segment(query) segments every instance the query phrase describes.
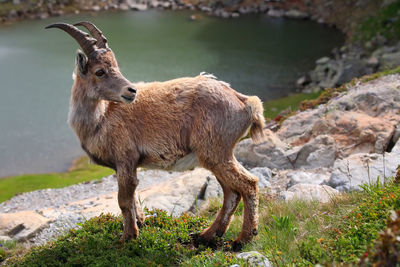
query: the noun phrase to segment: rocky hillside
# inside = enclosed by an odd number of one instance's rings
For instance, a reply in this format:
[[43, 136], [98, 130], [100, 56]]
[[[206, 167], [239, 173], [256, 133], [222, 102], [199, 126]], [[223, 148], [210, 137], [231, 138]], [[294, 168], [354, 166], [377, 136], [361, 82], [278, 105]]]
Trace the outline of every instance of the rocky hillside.
[[[380, 182], [394, 175], [400, 162], [400, 131], [397, 127], [400, 122], [400, 74], [392, 74], [364, 83], [359, 82], [354, 85], [348, 85], [347, 90], [336, 96], [327, 103], [310, 110], [299, 112], [285, 120], [276, 132], [266, 129], [267, 141], [256, 145], [248, 139], [239, 143], [235, 150], [235, 155], [250, 171], [259, 177], [259, 186], [268, 191], [269, 196], [287, 200], [297, 198], [328, 202], [334, 195], [344, 191], [358, 190], [363, 183], [373, 183], [379, 176]], [[114, 177], [110, 176], [100, 181], [77, 185], [61, 189], [48, 189], [22, 194], [0, 204], [0, 238], [28, 241], [34, 244], [42, 244], [82, 221], [105, 212], [120, 213], [117, 203], [117, 185]], [[160, 171], [139, 171], [140, 188], [139, 195], [143, 205], [149, 208], [163, 209], [174, 215], [179, 215], [186, 211], [194, 211], [207, 199], [221, 194], [221, 190], [214, 176], [206, 170], [198, 169], [182, 173], [175, 173]]]

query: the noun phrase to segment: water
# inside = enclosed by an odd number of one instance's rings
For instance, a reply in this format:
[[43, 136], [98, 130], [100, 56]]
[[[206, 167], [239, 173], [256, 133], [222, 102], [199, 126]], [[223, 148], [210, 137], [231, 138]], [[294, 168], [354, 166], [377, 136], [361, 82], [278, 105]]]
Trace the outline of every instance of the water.
[[314, 23], [305, 21], [274, 19], [259, 15], [246, 16], [235, 20], [226, 20], [202, 16], [196, 21], [189, 21], [190, 12], [147, 11], [137, 12], [98, 14], [92, 17], [85, 15], [77, 15], [38, 21], [28, 21], [11, 26], [0, 27], [0, 177], [17, 174], [61, 171], [65, 170], [73, 159], [82, 154], [78, 141], [66, 122], [70, 93], [72, 82], [71, 77], [77, 44], [70, 36], [57, 29], [44, 30], [45, 26], [58, 20], [71, 23], [83, 20], [90, 20], [99, 26], [106, 35], [119, 61], [123, 74], [132, 81], [161, 81], [183, 76], [193, 76], [203, 71], [215, 74], [219, 78], [228, 82], [237, 90], [246, 94], [257, 95], [264, 100], [282, 97], [293, 91], [293, 82], [302, 74], [312, 68], [316, 59], [329, 53], [333, 47], [341, 45], [343, 39], [342, 35], [336, 31]]

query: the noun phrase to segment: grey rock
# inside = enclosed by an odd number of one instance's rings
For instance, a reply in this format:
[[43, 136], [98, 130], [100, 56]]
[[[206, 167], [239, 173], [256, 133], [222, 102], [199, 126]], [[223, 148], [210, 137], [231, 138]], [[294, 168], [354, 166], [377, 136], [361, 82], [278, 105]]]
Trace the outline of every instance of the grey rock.
[[270, 186], [271, 185], [270, 181], [274, 175], [274, 174], [271, 169], [270, 169], [266, 167], [255, 167], [257, 168], [252, 168], [250, 171], [252, 174], [259, 178], [259, 180], [258, 184], [259, 188], [265, 188]]
[[311, 81], [323, 87], [327, 88], [331, 88], [336, 86], [341, 85], [351, 80], [355, 77], [359, 77], [368, 73], [367, 62], [360, 59], [354, 58], [346, 58], [335, 60], [329, 59], [325, 57], [318, 60], [316, 68], [310, 73]]
[[[359, 86], [351, 90], [346, 94], [342, 95], [342, 96], [331, 100], [327, 105], [327, 109], [333, 111], [333, 110], [352, 111], [361, 112], [373, 117], [385, 118], [390, 121], [400, 122], [400, 118], [398, 114], [400, 114], [400, 92], [399, 88], [400, 84], [400, 80], [398, 75], [389, 75]], [[378, 85], [383, 84], [385, 85]]]
[[344, 159], [337, 160], [334, 165], [332, 174], [329, 180], [328, 184], [339, 191], [360, 190], [360, 185], [371, 183], [375, 183], [379, 177], [380, 182], [384, 182], [387, 177], [391, 177], [395, 175], [397, 166], [400, 164], [400, 155], [396, 153], [374, 154], [361, 153], [357, 154], [354, 154]]
[[326, 135], [319, 135], [293, 152], [292, 154], [287, 154], [296, 169], [301, 168], [309, 169], [313, 169], [319, 167], [329, 167], [333, 166], [335, 160], [337, 155], [337, 149], [335, 141], [332, 136]]
[[130, 9], [137, 11], [143, 11], [148, 9], [148, 6], [145, 4], [135, 3], [131, 3], [129, 4], [128, 4]]
[[213, 176], [210, 172], [202, 168], [198, 168], [193, 171], [182, 173], [180, 176], [160, 184], [158, 184], [141, 191], [140, 194], [145, 206], [150, 209], [161, 209], [165, 210], [170, 214], [174, 216], [179, 216], [184, 212], [193, 209], [193, 206], [197, 204], [196, 201], [203, 199], [205, 194], [204, 192], [208, 185], [209, 177]]
[[301, 140], [308, 140], [313, 133], [313, 128], [315, 123], [320, 120], [325, 112], [325, 108], [321, 106], [321, 108], [309, 110], [302, 112], [290, 117], [283, 122], [281, 128], [277, 134], [281, 139], [287, 141], [285, 142], [291, 143], [296, 142], [297, 144]]
[[31, 211], [22, 211], [15, 213], [0, 213], [0, 235], [5, 236], [9, 236], [15, 240], [22, 241], [27, 241], [33, 237], [44, 228], [46, 228], [51, 220], [35, 212]]
[[286, 11], [284, 14], [284, 16], [288, 18], [299, 19], [305, 19], [309, 17], [310, 16], [306, 13], [295, 9], [293, 9]]
[[249, 252], [243, 252], [236, 255], [237, 258], [241, 259], [246, 260], [247, 264], [249, 264], [249, 266], [258, 266], [271, 267], [273, 266], [271, 262], [263, 255], [257, 251], [251, 251]]
[[287, 144], [283, 143], [276, 134], [269, 130], [265, 130], [266, 137], [266, 141], [262, 143], [258, 144], [254, 144], [251, 139], [246, 139], [238, 143], [235, 148], [234, 152], [237, 159], [245, 165], [250, 168], [255, 167], [266, 167], [270, 168], [283, 169], [292, 168], [292, 166], [285, 154], [285, 152], [288, 148]]
[[275, 18], [283, 17], [285, 12], [282, 10], [274, 9], [270, 9], [269, 11], [268, 9], [267, 15], [271, 17], [277, 17]]
[[96, 5], [93, 5], [95, 6], [92, 6], [91, 10], [97, 12], [101, 10], [100, 6]]
[[119, 9], [125, 11], [127, 11], [131, 8], [127, 5], [129, 4], [123, 3], [122, 2], [119, 6]]
[[318, 61], [317, 59], [315, 63], [318, 65], [323, 65], [327, 64], [330, 60], [330, 58], [328, 57], [321, 57], [323, 58], [319, 58]]
[[317, 201], [323, 203], [327, 203], [331, 201], [339, 192], [339, 191], [331, 187], [326, 185], [306, 184], [296, 184], [287, 190], [280, 193], [279, 198], [280, 198], [286, 201], [297, 199], [302, 200], [313, 201]]
[[286, 175], [290, 180], [288, 187], [295, 186], [293, 185], [300, 184], [318, 184], [316, 185], [326, 184], [329, 180], [331, 174], [329, 170], [325, 168], [319, 168], [321, 169], [307, 170], [301, 170], [289, 171]]
[[380, 58], [380, 65], [379, 69], [382, 70], [395, 68], [399, 66], [400, 64], [400, 51], [396, 52], [383, 54]]

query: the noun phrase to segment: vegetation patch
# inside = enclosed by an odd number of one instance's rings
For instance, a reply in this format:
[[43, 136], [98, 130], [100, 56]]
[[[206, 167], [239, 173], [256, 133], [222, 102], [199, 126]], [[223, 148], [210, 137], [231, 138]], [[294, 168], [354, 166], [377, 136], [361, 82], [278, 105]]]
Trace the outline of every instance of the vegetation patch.
[[[259, 234], [253, 241], [243, 247], [243, 251], [260, 251], [276, 266], [309, 266], [319, 263], [356, 263], [371, 251], [380, 231], [385, 228], [386, 222], [391, 210], [400, 210], [400, 187], [398, 183], [389, 182], [384, 185], [378, 182], [375, 184], [363, 186], [363, 191], [349, 193], [332, 199], [330, 203], [324, 204], [314, 202], [295, 200], [288, 202], [277, 200], [265, 192], [260, 193], [260, 215]], [[119, 242], [122, 232], [122, 218], [109, 215], [104, 215], [91, 219], [57, 240], [43, 246], [32, 248], [22, 256], [9, 258], [6, 265], [15, 266], [133, 266], [177, 265], [188, 266], [228, 266], [237, 263], [245, 266], [246, 263], [236, 258], [229, 245], [229, 241], [240, 233], [242, 221], [243, 205], [240, 204], [228, 231], [223, 237], [216, 242], [217, 246], [210, 248], [202, 245], [196, 246], [191, 236], [198, 234], [208, 226], [221, 205], [221, 199], [212, 199], [197, 216], [185, 214], [177, 219], [160, 210], [146, 211], [149, 216], [141, 230], [138, 239], [127, 242]]]
[[270, 119], [274, 119], [283, 113], [289, 113], [298, 110], [300, 103], [308, 99], [315, 99], [322, 93], [320, 92], [316, 93], [309, 93], [311, 94], [303, 93], [291, 94], [291, 95], [281, 98], [273, 100], [263, 102], [264, 110], [264, 116]]
[[377, 11], [374, 15], [367, 18], [359, 25], [354, 35], [354, 39], [357, 40], [368, 41], [377, 36], [382, 36], [389, 40], [398, 40], [400, 35], [400, 1], [395, 1], [395, 2]]
[[6, 201], [17, 194], [48, 188], [60, 188], [83, 182], [87, 182], [93, 180], [97, 180], [114, 173], [114, 171], [110, 169], [89, 163], [88, 157], [82, 157], [76, 161], [69, 171], [62, 173], [38, 174], [30, 174], [4, 178], [0, 179], [0, 202]]

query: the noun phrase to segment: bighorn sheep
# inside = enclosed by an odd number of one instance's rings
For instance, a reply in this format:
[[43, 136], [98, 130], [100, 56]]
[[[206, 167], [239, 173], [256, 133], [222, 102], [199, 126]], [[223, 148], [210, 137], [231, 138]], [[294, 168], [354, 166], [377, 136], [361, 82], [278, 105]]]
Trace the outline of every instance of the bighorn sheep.
[[[82, 147], [93, 162], [112, 168], [116, 171], [118, 186], [118, 201], [124, 219], [123, 240], [136, 238], [138, 234], [138, 225], [144, 224], [145, 216], [139, 205], [135, 191], [138, 184], [137, 167], [156, 168], [171, 170], [179, 170], [201, 166], [214, 173], [223, 189], [224, 197], [223, 206], [212, 225], [200, 234], [200, 240], [206, 242], [210, 241], [226, 232], [232, 216], [242, 197], [244, 201], [244, 218], [242, 231], [232, 245], [239, 247], [257, 234], [258, 218], [258, 179], [243, 168], [234, 157], [233, 149], [238, 140], [246, 134], [247, 130], [254, 141], [262, 140], [264, 122], [262, 102], [255, 96], [246, 96], [235, 91], [226, 83], [218, 80], [211, 75], [202, 74], [192, 78], [180, 78], [164, 82], [132, 83], [121, 74], [113, 52], [108, 46], [106, 38], [96, 26], [89, 22], [81, 22], [74, 25], [62, 23], [51, 24], [45, 28], [58, 28], [68, 33], [79, 43], [84, 53], [78, 50], [76, 58], [75, 79], [70, 103], [69, 122], [79, 139]], [[84, 26], [92, 36], [74, 26]]]

